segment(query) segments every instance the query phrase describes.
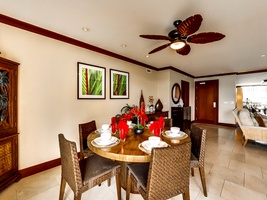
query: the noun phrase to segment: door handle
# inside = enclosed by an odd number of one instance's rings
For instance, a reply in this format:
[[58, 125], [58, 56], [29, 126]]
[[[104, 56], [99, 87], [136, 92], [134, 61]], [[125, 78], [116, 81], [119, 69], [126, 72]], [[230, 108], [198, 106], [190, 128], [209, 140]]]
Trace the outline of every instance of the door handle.
[[213, 108], [216, 108], [216, 102], [213, 102]]

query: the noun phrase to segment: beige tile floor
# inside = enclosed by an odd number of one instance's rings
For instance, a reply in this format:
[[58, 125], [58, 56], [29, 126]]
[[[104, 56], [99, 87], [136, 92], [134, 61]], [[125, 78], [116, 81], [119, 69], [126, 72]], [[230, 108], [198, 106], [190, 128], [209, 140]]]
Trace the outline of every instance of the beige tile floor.
[[[232, 128], [212, 125], [198, 124], [207, 129], [207, 140], [206, 145], [205, 168], [208, 193], [208, 197], [204, 197], [199, 175], [195, 169], [195, 177], [190, 177], [190, 194], [191, 200], [200, 200], [204, 199], [221, 200], [267, 200], [267, 145], [265, 145], [253, 142], [249, 142], [245, 148], [241, 144], [240, 135]], [[27, 177], [12, 185], [0, 193], [0, 200], [58, 200], [60, 176], [60, 166], [52, 169]], [[105, 181], [100, 187], [97, 186], [83, 194], [82, 199], [103, 200], [108, 200], [117, 199], [114, 179], [112, 179], [112, 185], [108, 188]], [[65, 200], [69, 200], [73, 199], [72, 191], [67, 186]], [[143, 198], [138, 194], [131, 194], [131, 200], [140, 200]], [[170, 200], [181, 200], [183, 196], [179, 195]], [[125, 193], [122, 189], [122, 196], [125, 200]]]

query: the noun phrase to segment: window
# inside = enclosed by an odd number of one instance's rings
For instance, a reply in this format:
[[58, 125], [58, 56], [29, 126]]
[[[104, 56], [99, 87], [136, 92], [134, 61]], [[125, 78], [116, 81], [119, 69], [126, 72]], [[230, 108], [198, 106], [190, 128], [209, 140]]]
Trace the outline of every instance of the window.
[[243, 96], [243, 102], [247, 102], [253, 105], [259, 106], [263, 106], [267, 107], [267, 86], [242, 86]]

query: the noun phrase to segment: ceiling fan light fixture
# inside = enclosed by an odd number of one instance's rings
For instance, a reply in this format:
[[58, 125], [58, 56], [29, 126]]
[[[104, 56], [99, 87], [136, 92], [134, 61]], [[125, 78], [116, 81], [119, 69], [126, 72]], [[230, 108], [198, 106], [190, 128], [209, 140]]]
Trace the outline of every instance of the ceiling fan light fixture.
[[175, 50], [183, 48], [185, 46], [185, 42], [181, 40], [175, 40], [170, 46], [171, 48]]

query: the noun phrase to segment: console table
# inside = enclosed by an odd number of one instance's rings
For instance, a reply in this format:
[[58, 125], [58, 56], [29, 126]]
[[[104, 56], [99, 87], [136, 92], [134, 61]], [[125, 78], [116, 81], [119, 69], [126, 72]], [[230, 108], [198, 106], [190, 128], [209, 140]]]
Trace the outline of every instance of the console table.
[[160, 116], [164, 117], [168, 117], [168, 112], [170, 111], [163, 111], [159, 112], [146, 112], [147, 118], [148, 116], [148, 121], [153, 121], [157, 120]]

